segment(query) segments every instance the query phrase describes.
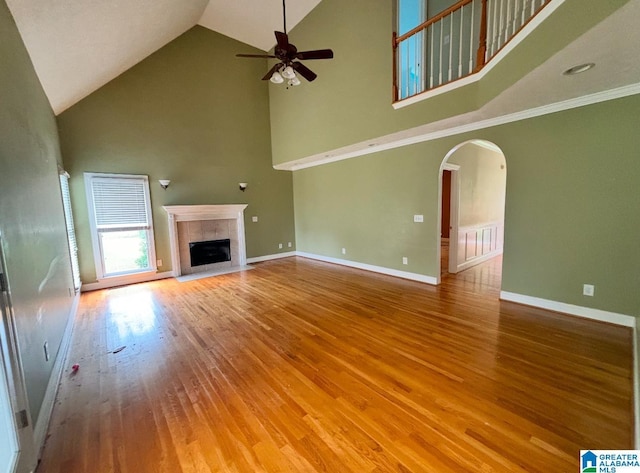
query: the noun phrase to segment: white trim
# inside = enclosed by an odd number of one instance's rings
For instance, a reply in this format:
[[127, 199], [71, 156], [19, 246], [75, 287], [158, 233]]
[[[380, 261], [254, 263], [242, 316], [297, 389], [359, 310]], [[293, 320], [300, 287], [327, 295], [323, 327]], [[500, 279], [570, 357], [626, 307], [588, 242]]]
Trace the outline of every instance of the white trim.
[[399, 109], [429, 99], [436, 96], [478, 81], [485, 76], [514, 49], [536, 29], [540, 24], [554, 13], [556, 9], [563, 4], [566, 0], [556, 0], [551, 2], [546, 6], [527, 23], [493, 58], [478, 72], [436, 88], [421, 93], [394, 103], [392, 108]]
[[141, 273], [129, 275], [107, 278], [94, 283], [83, 283], [81, 288], [82, 292], [92, 291], [97, 290], [121, 286], [125, 285], [152, 281], [174, 277], [174, 274], [171, 270], [166, 272], [160, 272], [156, 273], [152, 272]]
[[623, 326], [636, 328], [636, 317], [629, 315], [622, 314], [559, 302], [505, 291], [500, 291], [500, 299], [503, 300], [563, 313], [605, 322]]
[[261, 256], [257, 257], [248, 258], [247, 261], [248, 264], [261, 262], [296, 256], [296, 251], [291, 251], [289, 252], [281, 253]]
[[169, 235], [173, 274], [177, 277], [181, 275], [180, 252], [179, 248], [178, 227], [178, 222], [208, 220], [236, 220], [238, 243], [238, 266], [245, 266], [247, 263], [246, 252], [246, 242], [244, 222], [244, 211], [249, 204], [208, 204], [206, 205], [185, 205], [163, 206], [168, 216]]
[[425, 275], [403, 271], [352, 261], [297, 251], [295, 255], [302, 257], [326, 262], [355, 268], [374, 272], [401, 278], [422, 282], [433, 285], [437, 285], [437, 278], [432, 276]]
[[80, 292], [76, 292], [72, 304], [67, 323], [45, 393], [37, 420], [34, 426], [34, 443], [38, 458], [39, 460], [45, 442], [48, 429], [60, 382], [66, 361], [80, 300]]
[[457, 266], [457, 272], [461, 272], [469, 268], [484, 262], [497, 256], [503, 253], [503, 249], [501, 247], [500, 249], [487, 253], [484, 255], [476, 257], [470, 260], [464, 262]]
[[110, 179], [122, 179], [143, 180], [145, 183], [144, 187], [145, 203], [147, 214], [147, 222], [148, 226], [145, 230], [147, 234], [148, 246], [149, 267], [141, 271], [136, 271], [129, 274], [141, 274], [145, 272], [157, 270], [156, 261], [154, 224], [153, 223], [149, 183], [148, 175], [127, 174], [103, 173], [85, 172], [84, 177], [85, 189], [94, 260], [94, 264], [97, 280], [100, 281], [108, 278], [119, 277], [121, 274], [109, 275], [105, 275], [104, 263], [99, 232], [96, 225], [96, 218], [93, 191], [93, 178]]
[[[491, 118], [420, 134], [406, 138], [394, 138], [394, 135], [404, 135], [407, 131], [381, 137], [390, 141], [370, 147], [366, 144], [374, 140], [347, 146], [348, 150], [358, 145], [363, 145], [362, 149], [344, 152], [339, 149], [318, 154], [285, 163], [274, 165], [274, 169], [281, 170], [295, 171], [326, 164], [397, 148], [480, 130], [532, 118], [629, 96], [640, 94], [640, 83], [636, 83], [617, 88], [599, 92], [538, 107]], [[466, 114], [471, 119], [482, 116], [482, 108]], [[430, 126], [437, 125], [437, 121], [428, 125]]]

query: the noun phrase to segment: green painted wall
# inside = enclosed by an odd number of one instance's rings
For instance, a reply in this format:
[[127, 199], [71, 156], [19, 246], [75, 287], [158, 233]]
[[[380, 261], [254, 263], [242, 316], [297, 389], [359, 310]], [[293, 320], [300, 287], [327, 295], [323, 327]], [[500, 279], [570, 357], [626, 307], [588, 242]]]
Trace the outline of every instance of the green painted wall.
[[[6, 3], [2, 0], [0, 4], [0, 128], [0, 230], [2, 234], [22, 361], [32, 420], [36, 421], [69, 316], [72, 300], [69, 290], [72, 286], [69, 256], [57, 168], [60, 157], [58, 136], [54, 115], [43, 91]], [[49, 344], [50, 360], [45, 362], [43, 347], [46, 340]]]
[[[264, 60], [235, 58], [237, 52], [259, 52], [248, 46], [201, 27], [195, 27], [63, 113], [58, 118], [64, 163], [71, 176], [70, 181], [78, 241], [82, 280], [86, 283], [96, 281], [82, 172], [103, 172], [143, 174], [149, 175], [155, 232], [157, 258], [164, 260], [160, 271], [171, 270], [166, 214], [162, 205], [248, 203], [245, 218], [248, 257], [268, 255], [295, 249], [291, 173], [274, 170], [271, 165], [268, 84], [260, 80], [268, 68]], [[170, 187], [165, 191], [158, 186], [157, 179], [172, 179]], [[238, 182], [248, 182], [248, 189], [243, 193], [238, 188]], [[251, 222], [251, 215], [260, 217], [257, 223]], [[287, 242], [294, 242], [294, 248], [287, 248]]]
[[306, 64], [320, 75], [313, 83], [286, 90], [283, 86], [270, 85], [273, 164], [280, 164], [414, 127], [477, 109], [624, 4], [630, 0], [568, 0], [509, 55], [488, 73], [483, 80], [399, 110], [392, 109], [392, 54], [391, 41], [394, 24], [393, 9], [394, 0], [323, 0], [290, 34], [290, 40], [302, 49], [333, 48], [336, 58], [329, 61], [310, 61]]
[[[432, 276], [438, 275], [436, 253], [439, 167], [446, 154], [457, 144], [473, 139], [483, 139], [495, 143], [504, 151], [508, 169], [505, 224], [505, 241], [502, 290], [640, 317], [640, 301], [637, 290], [640, 272], [637, 232], [640, 227], [640, 194], [637, 189], [640, 181], [640, 136], [636, 131], [640, 95], [536, 118], [294, 172], [294, 193], [298, 250]], [[582, 296], [583, 283], [596, 284], [595, 297]], [[412, 223], [412, 214], [425, 214], [425, 224]], [[401, 265], [403, 255], [409, 258], [409, 266]], [[342, 246], [348, 250], [344, 257], [340, 252]]]

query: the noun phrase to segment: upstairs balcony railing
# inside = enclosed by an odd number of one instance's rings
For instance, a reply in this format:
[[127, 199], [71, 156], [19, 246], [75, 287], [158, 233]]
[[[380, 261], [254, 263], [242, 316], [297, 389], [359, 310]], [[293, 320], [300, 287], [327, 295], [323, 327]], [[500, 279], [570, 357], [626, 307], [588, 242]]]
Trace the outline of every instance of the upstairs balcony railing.
[[535, 16], [552, 0], [461, 0], [402, 35], [393, 34], [394, 66], [394, 101], [399, 101], [462, 78], [479, 71]]

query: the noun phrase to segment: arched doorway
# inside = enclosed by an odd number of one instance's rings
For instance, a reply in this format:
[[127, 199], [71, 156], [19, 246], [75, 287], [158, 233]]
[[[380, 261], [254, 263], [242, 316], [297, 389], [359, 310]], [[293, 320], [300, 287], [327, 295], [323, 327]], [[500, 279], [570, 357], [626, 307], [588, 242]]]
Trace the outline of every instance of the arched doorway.
[[439, 175], [439, 214], [437, 231], [439, 272], [438, 283], [449, 274], [456, 274], [502, 254], [504, 229], [504, 216], [506, 192], [506, 159], [501, 149], [493, 143], [483, 140], [471, 140], [457, 145], [448, 152], [441, 163]]

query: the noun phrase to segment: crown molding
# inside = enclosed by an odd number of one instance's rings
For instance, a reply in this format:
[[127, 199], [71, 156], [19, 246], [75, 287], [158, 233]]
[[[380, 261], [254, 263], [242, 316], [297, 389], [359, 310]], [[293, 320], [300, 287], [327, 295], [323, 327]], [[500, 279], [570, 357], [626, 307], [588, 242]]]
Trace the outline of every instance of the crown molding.
[[[572, 109], [638, 94], [640, 93], [640, 83], [633, 84], [549, 104], [521, 111], [476, 121], [473, 119], [483, 117], [482, 108], [469, 113], [470, 123], [449, 127], [445, 126], [441, 129], [406, 137], [406, 131], [394, 134], [396, 135], [403, 134], [403, 138], [396, 138], [392, 135], [380, 137], [378, 141], [385, 140], [382, 144], [370, 146], [371, 142], [377, 140], [369, 140], [342, 148], [273, 166], [278, 170], [295, 171], [397, 148], [497, 126]], [[430, 127], [437, 127], [439, 122], [434, 122]]]

